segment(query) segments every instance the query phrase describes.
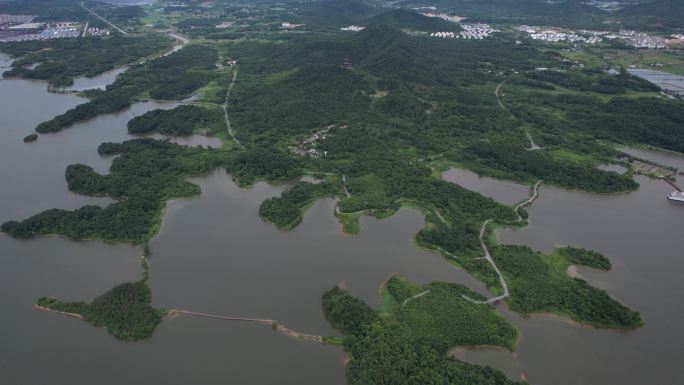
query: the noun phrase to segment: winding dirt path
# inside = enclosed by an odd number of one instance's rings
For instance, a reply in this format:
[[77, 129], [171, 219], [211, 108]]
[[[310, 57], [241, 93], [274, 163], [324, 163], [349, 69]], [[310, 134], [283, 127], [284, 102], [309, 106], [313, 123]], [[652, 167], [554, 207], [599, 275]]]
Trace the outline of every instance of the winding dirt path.
[[413, 296], [408, 298], [402, 302], [402, 306], [404, 306], [410, 301], [423, 296], [429, 293], [430, 291], [431, 290], [426, 290]]
[[[463, 294], [463, 298], [475, 303], [482, 304], [490, 304], [495, 303], [506, 298], [510, 295], [507, 284], [500, 270], [491, 256], [484, 240], [484, 236], [487, 226], [493, 219], [487, 219], [483, 224], [480, 231], [479, 238], [481, 246], [485, 254], [483, 259], [487, 260], [495, 271], [497, 275], [503, 291], [501, 295], [482, 301], [473, 299]], [[532, 189], [532, 195], [526, 200], [517, 205], [514, 209], [518, 218], [515, 222], [522, 222], [523, 220], [519, 213], [519, 209], [532, 203], [539, 195], [539, 187], [543, 181], [540, 180], [535, 183]]]
[[[503, 104], [500, 98], [500, 91], [503, 85], [505, 84], [506, 80], [504, 80], [499, 84], [498, 84], [494, 92], [498, 104], [501, 109], [506, 109], [506, 108]], [[537, 145], [533, 140], [527, 129], [524, 129], [524, 132], [529, 142], [530, 146], [527, 150], [537, 150], [542, 148], [543, 147]]]
[[229, 120], [228, 111], [228, 104], [230, 95], [233, 88], [235, 84], [238, 74], [239, 68], [236, 67], [233, 72], [233, 76], [232, 81], [228, 88], [226, 93], [224, 102], [222, 106], [224, 112], [224, 116], [228, 134], [229, 134], [236, 145], [241, 148], [245, 148], [241, 143], [236, 137], [233, 131]]
[[527, 150], [538, 150], [542, 148], [542, 147], [536, 144], [533, 140], [533, 139], [526, 128], [524, 131], [527, 138], [529, 142], [530, 146]]
[[343, 174], [342, 177], [342, 185], [345, 193], [348, 199], [351, 195], [348, 190], [346, 186], [346, 179], [347, 181], [346, 175]]
[[503, 80], [500, 84], [498, 84], [496, 88], [494, 93], [496, 97], [498, 105], [501, 107], [499, 108], [505, 109], [505, 108], [502, 102], [501, 102], [499, 93], [501, 88], [504, 84], [506, 81], [507, 80]]

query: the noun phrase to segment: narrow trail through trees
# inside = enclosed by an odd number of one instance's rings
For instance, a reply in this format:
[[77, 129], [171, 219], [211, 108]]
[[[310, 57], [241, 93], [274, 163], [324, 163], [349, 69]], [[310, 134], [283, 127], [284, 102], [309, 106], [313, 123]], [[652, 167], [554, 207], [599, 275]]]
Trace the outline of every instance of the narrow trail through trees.
[[[473, 299], [463, 294], [463, 298], [475, 303], [482, 304], [490, 304], [495, 303], [506, 298], [510, 295], [507, 284], [500, 270], [491, 256], [484, 240], [484, 237], [487, 225], [493, 220], [488, 218], [483, 224], [480, 231], [479, 238], [481, 246], [485, 254], [483, 258], [490, 264], [496, 273], [503, 291], [501, 295], [482, 301]], [[522, 222], [523, 220], [519, 213], [519, 209], [533, 202], [539, 195], [539, 187], [542, 182], [541, 180], [536, 182], [532, 188], [532, 195], [526, 200], [517, 205], [514, 209], [518, 217], [516, 222]]]
[[233, 77], [231, 83], [228, 88], [226, 93], [224, 102], [222, 106], [224, 112], [224, 116], [228, 134], [229, 134], [232, 139], [237, 146], [244, 149], [245, 148], [241, 143], [236, 137], [232, 129], [229, 118], [228, 113], [228, 104], [230, 95], [233, 88], [235, 84], [239, 69], [235, 68], [233, 71]]
[[[503, 104], [500, 98], [500, 91], [503, 85], [505, 84], [506, 80], [503, 80], [502, 82], [498, 84], [494, 92], [498, 104], [501, 109], [506, 109], [506, 108]], [[525, 127], [523, 130], [529, 142], [530, 148], [529, 146], [528, 150], [537, 150], [542, 148], [535, 143], [529, 132]]]

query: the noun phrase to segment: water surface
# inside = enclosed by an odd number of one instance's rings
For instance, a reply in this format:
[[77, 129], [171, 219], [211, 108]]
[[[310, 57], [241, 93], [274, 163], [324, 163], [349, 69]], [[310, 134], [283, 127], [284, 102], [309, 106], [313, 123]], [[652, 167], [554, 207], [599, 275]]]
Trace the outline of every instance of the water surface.
[[85, 76], [74, 78], [73, 84], [71, 86], [63, 88], [63, 90], [72, 91], [81, 91], [91, 89], [99, 89], [104, 90], [106, 86], [114, 82], [118, 75], [126, 71], [128, 67], [119, 67], [102, 73], [92, 77], [85, 77]]
[[[684, 206], [667, 200], [666, 195], [672, 188], [664, 182], [638, 175], [640, 187], [637, 191], [623, 194], [592, 194], [565, 190], [545, 185], [540, 188], [540, 197], [528, 208], [530, 225], [525, 228], [500, 230], [497, 234], [500, 243], [528, 245], [547, 254], [557, 246], [569, 245], [597, 250], [610, 258], [614, 268], [609, 273], [577, 267], [577, 274], [595, 286], [605, 289], [618, 300], [641, 312], [646, 324], [643, 328], [628, 332], [619, 332], [582, 326], [559, 316], [537, 315], [527, 318], [510, 311], [503, 305], [497, 306], [521, 331], [522, 337], [516, 351], [517, 365], [505, 351], [457, 351], [463, 359], [480, 364], [488, 364], [511, 374], [511, 368], [518, 368], [532, 384], [642, 384], [646, 383], [673, 384], [684, 383], [684, 374], [678, 366], [684, 357], [681, 347], [684, 335], [680, 326], [684, 321], [684, 303], [676, 296], [684, 287], [681, 276], [684, 271], [684, 261], [682, 257]], [[501, 196], [511, 189], [509, 183], [487, 180], [485, 185], [469, 186], [474, 189], [493, 188], [497, 185]], [[659, 153], [655, 161], [676, 166], [683, 161], [674, 154]], [[650, 154], [640, 152], [639, 156], [648, 158]]]
[[321, 308], [321, 295], [341, 282], [355, 295], [373, 305], [380, 304], [379, 287], [393, 272], [399, 272], [415, 283], [426, 283], [437, 280], [460, 282], [484, 292], [483, 285], [436, 254], [421, 250], [412, 244], [412, 238], [424, 225], [424, 219], [418, 211], [405, 209], [384, 220], [362, 217], [362, 234], [352, 236], [343, 234], [333, 214], [336, 202], [330, 199], [320, 200], [308, 210], [302, 223], [292, 231], [285, 233], [258, 218], [258, 208], [262, 201], [280, 193], [285, 186], [273, 186], [260, 182], [249, 190], [240, 190], [224, 171], [218, 171], [209, 176], [193, 180], [203, 188], [200, 197], [169, 202], [160, 235], [151, 242], [151, 285], [155, 294], [155, 303], [166, 308], [179, 308], [216, 314], [275, 319], [292, 328], [315, 334], [334, 334], [333, 329], [324, 318]]

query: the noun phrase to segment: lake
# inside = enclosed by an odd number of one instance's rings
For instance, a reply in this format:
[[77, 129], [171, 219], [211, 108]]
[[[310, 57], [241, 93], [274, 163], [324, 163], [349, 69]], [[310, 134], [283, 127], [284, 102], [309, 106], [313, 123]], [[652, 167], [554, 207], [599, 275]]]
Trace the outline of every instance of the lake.
[[[320, 304], [322, 292], [340, 283], [373, 306], [379, 304], [378, 286], [395, 271], [418, 283], [440, 280], [458, 282], [484, 293], [483, 285], [435, 254], [416, 248], [411, 238], [425, 223], [417, 210], [403, 209], [386, 220], [363, 217], [361, 235], [344, 235], [333, 215], [335, 201], [324, 198], [311, 207], [298, 227], [285, 234], [257, 217], [260, 201], [279, 194], [289, 184], [271, 185], [259, 182], [249, 190], [240, 189], [223, 169], [209, 175], [191, 180], [203, 189], [199, 197], [169, 201], [159, 236], [152, 241], [150, 263], [154, 305], [222, 315], [273, 318], [290, 328], [307, 333], [337, 335], [324, 318]], [[61, 384], [227, 384], [345, 384], [343, 349], [294, 339], [263, 325], [179, 316], [163, 322], [150, 339], [137, 342], [121, 342], [88, 323], [34, 310], [33, 303], [41, 295], [70, 300], [89, 300], [120, 283], [139, 279], [141, 273], [138, 247], [94, 241], [76, 242], [53, 236], [24, 241], [0, 235], [0, 304], [3, 310], [0, 327], [0, 383]], [[583, 327], [556, 316], [537, 315], [527, 318], [497, 306], [523, 334], [515, 354], [502, 350], [456, 348], [452, 355], [468, 361], [491, 365], [516, 378], [523, 374], [532, 384], [684, 384], [684, 375], [678, 365], [682, 358], [684, 303], [676, 296], [684, 285], [681, 279], [684, 263], [681, 257], [683, 206], [666, 200], [669, 184], [639, 176], [640, 190], [627, 194], [595, 195], [542, 186], [540, 198], [529, 208], [530, 226], [520, 230], [503, 229], [496, 234], [501, 243], [529, 245], [546, 253], [561, 244], [592, 248], [610, 257], [614, 267], [609, 273], [577, 268], [579, 275], [642, 313], [647, 324], [639, 330], [625, 333]], [[21, 139], [39, 123], [84, 101], [81, 97], [47, 93], [46, 83], [4, 79], [0, 83], [0, 155], [0, 178], [6, 182], [0, 190], [0, 221], [20, 219], [53, 207], [72, 209], [87, 204], [108, 205], [109, 199], [78, 196], [67, 191], [64, 172], [67, 165], [79, 161], [106, 173], [112, 159], [98, 156], [96, 146], [105, 141], [127, 141], [126, 123], [131, 118], [155, 108], [173, 108], [174, 103], [139, 103], [121, 112], [86, 121], [57, 134], [41, 135], [37, 142], [25, 144]], [[464, 170], [450, 170], [444, 178], [511, 205], [525, 199], [531, 187], [480, 177]], [[215, 145], [214, 140], [198, 137], [185, 143]], [[674, 166], [684, 169], [684, 160], [673, 155]], [[0, 56], [0, 68], [8, 62]]]
[[[566, 190], [542, 185], [539, 198], [528, 209], [530, 224], [523, 229], [502, 229], [496, 234], [500, 243], [528, 245], [547, 254], [557, 246], [568, 245], [588, 248], [601, 252], [611, 259], [613, 267], [608, 273], [584, 268], [575, 269], [578, 275], [593, 285], [608, 290], [610, 294], [641, 313], [646, 323], [643, 328], [629, 332], [601, 330], [579, 325], [560, 317], [551, 315], [534, 315], [528, 318], [508, 311], [504, 305], [497, 306], [521, 331], [522, 337], [514, 356], [504, 351], [479, 350], [473, 351], [456, 350], [454, 354], [475, 363], [488, 364], [509, 373], [521, 372], [532, 384], [641, 384], [645, 383], [674, 384], [684, 383], [684, 374], [678, 366], [683, 357], [681, 345], [684, 340], [684, 332], [680, 326], [684, 320], [684, 303], [676, 296], [684, 287], [681, 277], [684, 266], [681, 249], [684, 245], [682, 225], [684, 206], [665, 199], [672, 188], [663, 181], [637, 176], [640, 188], [632, 193], [599, 195]], [[482, 177], [475, 185], [468, 172], [452, 171], [445, 174], [445, 178], [474, 190], [489, 191], [492, 196], [504, 196], [511, 190], [510, 183]], [[657, 153], [660, 157], [653, 160], [677, 167], [684, 167], [684, 159], [673, 154]], [[650, 153], [630, 148], [646, 159]], [[465, 173], [464, 178], [452, 178]], [[528, 188], [520, 185], [516, 190]]]

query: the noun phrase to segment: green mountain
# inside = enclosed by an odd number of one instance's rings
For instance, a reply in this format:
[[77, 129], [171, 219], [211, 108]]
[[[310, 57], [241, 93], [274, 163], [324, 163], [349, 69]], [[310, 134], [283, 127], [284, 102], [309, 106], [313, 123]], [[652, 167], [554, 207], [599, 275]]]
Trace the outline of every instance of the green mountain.
[[461, 30], [460, 26], [456, 23], [437, 18], [426, 17], [421, 14], [411, 10], [405, 9], [397, 9], [376, 16], [367, 21], [367, 25], [382, 25], [398, 29], [406, 29], [429, 32], [437, 32], [441, 31], [450, 32], [456, 32]]
[[622, 22], [625, 27], [644, 30], [677, 31], [684, 31], [684, 0], [656, 0], [656, 1], [628, 6], [615, 14]]
[[328, 27], [336, 29], [351, 24], [358, 23], [377, 13], [378, 9], [370, 6], [359, 0], [325, 0], [307, 3], [301, 5], [298, 16], [294, 20], [298, 23], [303, 23], [310, 27]]
[[431, 5], [437, 7], [441, 10], [467, 17], [469, 21], [528, 24], [551, 25], [573, 27], [589, 27], [598, 25], [610, 16], [607, 12], [578, 0], [569, 0], [558, 2], [549, 2], [537, 0], [441, 0], [435, 1], [409, 0], [400, 4], [407, 7], [426, 6]]

